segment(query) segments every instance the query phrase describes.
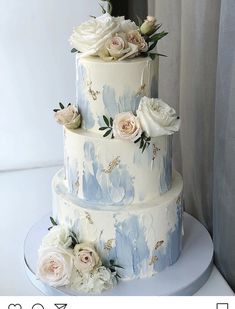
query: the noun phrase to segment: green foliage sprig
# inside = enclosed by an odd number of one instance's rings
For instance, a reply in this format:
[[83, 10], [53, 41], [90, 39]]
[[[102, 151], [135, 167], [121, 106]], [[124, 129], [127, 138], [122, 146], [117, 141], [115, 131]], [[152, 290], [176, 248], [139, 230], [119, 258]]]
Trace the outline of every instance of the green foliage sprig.
[[[159, 33], [156, 33], [146, 39], [146, 42], [150, 44], [149, 45], [148, 52], [149, 52], [155, 48], [159, 40], [166, 36], [169, 33], [167, 32], [163, 31]], [[158, 29], [162, 26], [160, 23], [158, 26], [157, 24], [157, 29]]]
[[144, 152], [147, 147], [149, 147], [151, 139], [151, 137], [147, 136], [145, 132], [143, 132], [140, 137], [136, 140], [135, 139], [134, 143], [139, 143], [140, 141], [139, 149], [142, 149], [142, 153]]
[[54, 218], [52, 217], [50, 217], [50, 221], [52, 224], [53, 225], [49, 227], [48, 230], [50, 230], [54, 227], [52, 226], [57, 226], [58, 225]]
[[[60, 101], [59, 103], [60, 109], [53, 109], [54, 112], [58, 112], [60, 110], [64, 109], [65, 107]], [[66, 106], [68, 107], [72, 104], [70, 103]]]
[[103, 137], [106, 137], [111, 134], [111, 138], [114, 138], [113, 133], [113, 119], [111, 116], [109, 119], [104, 115], [103, 114], [103, 118], [105, 125], [106, 123], [106, 126], [100, 127], [99, 130], [102, 131], [106, 131], [103, 135]]
[[99, 4], [102, 10], [102, 14], [109, 13], [111, 16], [112, 14], [112, 8], [113, 10], [111, 0], [101, 0], [99, 1], [106, 2], [107, 2], [107, 9], [105, 9], [103, 5]]
[[116, 268], [124, 269], [125, 268], [119, 265], [115, 264], [115, 261], [111, 259], [109, 262], [109, 265], [106, 265], [106, 269], [107, 267], [112, 273], [116, 273], [115, 274], [116, 279], [120, 279], [121, 278], [120, 273], [119, 275]]

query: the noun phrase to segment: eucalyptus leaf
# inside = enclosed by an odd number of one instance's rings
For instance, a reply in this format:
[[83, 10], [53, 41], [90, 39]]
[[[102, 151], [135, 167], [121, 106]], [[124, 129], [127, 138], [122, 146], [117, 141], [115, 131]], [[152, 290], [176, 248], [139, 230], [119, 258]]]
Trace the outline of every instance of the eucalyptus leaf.
[[141, 139], [141, 137], [138, 138], [138, 139], [134, 141], [134, 143], [138, 143]]
[[103, 137], [107, 137], [112, 131], [112, 129], [109, 129], [103, 136]]
[[64, 109], [64, 105], [60, 102], [59, 101], [59, 105], [61, 109]]
[[57, 112], [61, 109], [53, 109], [54, 112]]
[[100, 127], [99, 130], [103, 131], [104, 130], [108, 129], [110, 127]]
[[144, 143], [142, 150], [142, 154], [146, 148], [147, 144], [148, 143]]
[[57, 226], [58, 225], [52, 216], [51, 218], [50, 216], [50, 220], [53, 226]]
[[139, 148], [141, 149], [144, 145], [144, 139], [141, 139], [140, 146]]
[[113, 127], [113, 119], [114, 118], [110, 117], [110, 126]]
[[75, 53], [79, 51], [75, 48], [72, 48], [71, 53]]
[[137, 20], [137, 25], [140, 27], [143, 23], [143, 21], [138, 15], [136, 16]]
[[106, 125], [109, 127], [109, 122], [108, 118], [104, 115], [103, 114], [103, 119]]

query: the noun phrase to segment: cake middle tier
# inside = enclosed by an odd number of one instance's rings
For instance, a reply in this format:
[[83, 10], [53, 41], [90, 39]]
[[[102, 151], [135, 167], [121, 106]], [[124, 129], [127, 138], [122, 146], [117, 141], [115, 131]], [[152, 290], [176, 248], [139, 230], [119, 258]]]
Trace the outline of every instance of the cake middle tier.
[[172, 180], [172, 136], [164, 136], [152, 138], [149, 146], [142, 152], [138, 145], [133, 142], [115, 139], [105, 138], [99, 136], [81, 129], [75, 130], [71, 130], [64, 128], [64, 152], [65, 180], [68, 192], [82, 200], [97, 205], [118, 205], [122, 206], [135, 203], [143, 203], [157, 198], [171, 188]]
[[149, 57], [136, 57], [138, 58], [122, 61], [106, 62], [96, 57], [80, 58], [78, 53], [76, 60], [76, 80], [77, 104], [82, 116], [82, 127], [87, 130], [95, 132], [101, 135], [99, 128], [104, 126], [103, 115], [114, 118], [118, 113], [125, 112], [131, 112], [135, 113], [139, 105], [141, 97], [146, 96], [156, 98], [158, 94], [158, 56], [153, 60]]

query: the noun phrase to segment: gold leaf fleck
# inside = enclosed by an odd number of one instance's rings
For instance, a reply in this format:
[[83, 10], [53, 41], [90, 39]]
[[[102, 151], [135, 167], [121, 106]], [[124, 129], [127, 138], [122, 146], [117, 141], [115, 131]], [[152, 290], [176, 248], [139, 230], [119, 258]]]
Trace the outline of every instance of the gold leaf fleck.
[[139, 96], [145, 93], [146, 84], [143, 84], [139, 87], [141, 88], [137, 91], [136, 95]]
[[117, 157], [108, 164], [108, 168], [107, 169], [103, 169], [103, 172], [108, 174], [112, 172], [114, 168], [118, 166], [120, 163], [120, 156]]
[[150, 266], [156, 263], [158, 259], [158, 257], [156, 256], [152, 256], [152, 257], [149, 264]]
[[110, 239], [105, 243], [104, 248], [106, 250], [111, 250], [112, 248], [112, 243], [114, 240], [115, 239]]
[[87, 212], [85, 212], [86, 216], [86, 218], [90, 224], [93, 224], [93, 220], [91, 218], [90, 214]]
[[157, 152], [161, 150], [155, 145], [157, 144], [153, 144], [153, 155], [152, 160], [154, 161], [155, 160], [157, 156]]
[[94, 101], [98, 99], [97, 98], [100, 93], [100, 91], [96, 91], [91, 88], [92, 84], [91, 80], [90, 82], [89, 80], [87, 83], [88, 88], [88, 92], [92, 97], [92, 98]]
[[164, 242], [162, 239], [160, 242], [159, 240], [156, 244], [154, 249], [157, 250]]

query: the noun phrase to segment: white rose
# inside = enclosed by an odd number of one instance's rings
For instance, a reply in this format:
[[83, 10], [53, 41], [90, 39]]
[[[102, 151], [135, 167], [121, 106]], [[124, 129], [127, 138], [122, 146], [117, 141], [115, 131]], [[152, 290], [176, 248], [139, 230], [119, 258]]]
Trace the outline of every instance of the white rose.
[[115, 17], [117, 18], [113, 17], [115, 18], [117, 22], [120, 26], [120, 30], [119, 31], [126, 33], [128, 33], [130, 31], [139, 29], [138, 28], [138, 27], [135, 23], [134, 21], [129, 20], [125, 20], [125, 17], [123, 16], [119, 17]]
[[140, 136], [142, 132], [139, 120], [132, 112], [125, 112], [116, 115], [113, 122], [113, 133], [115, 138], [123, 139], [128, 140], [134, 141], [135, 140]]
[[62, 248], [56, 247], [58, 248], [52, 247], [48, 247], [40, 250], [37, 270], [37, 275], [40, 280], [54, 287], [59, 287], [64, 286], [69, 284], [73, 268], [73, 256], [71, 250], [66, 250]]
[[128, 42], [134, 44], [138, 46], [138, 50], [141, 52], [146, 52], [148, 50], [148, 46], [146, 42], [138, 30], [132, 30], [127, 33], [127, 38]]
[[137, 118], [138, 116], [143, 131], [145, 131], [148, 136], [153, 137], [165, 135], [170, 135], [179, 130], [180, 126], [180, 121], [176, 114], [175, 110], [165, 103], [160, 99], [156, 99], [145, 97], [143, 97], [140, 102], [137, 112]]
[[64, 248], [67, 248], [71, 246], [72, 242], [72, 240], [70, 236], [69, 237], [69, 232], [65, 227], [61, 225], [57, 225], [52, 227], [47, 235], [43, 238], [42, 243], [42, 248], [45, 247], [56, 247], [60, 246]]
[[76, 268], [79, 272], [84, 273], [92, 271], [95, 267], [101, 266], [101, 261], [94, 247], [91, 243], [83, 243], [76, 245], [74, 248], [74, 255], [75, 257], [74, 264]]
[[88, 293], [100, 293], [104, 290], [106, 290], [112, 288], [116, 285], [117, 281], [114, 272], [113, 274], [110, 270], [103, 266], [101, 266], [97, 268], [91, 273], [87, 273], [81, 274], [78, 272], [74, 272], [71, 278], [71, 287], [76, 290]]
[[120, 22], [118, 18], [114, 18], [107, 13], [96, 18], [92, 18], [86, 22], [83, 23], [79, 26], [75, 28], [70, 38], [70, 42], [73, 47], [79, 51], [82, 52], [81, 57], [84, 57], [93, 55], [97, 55], [99, 50], [103, 47], [108, 38], [112, 37], [113, 34], [119, 32], [120, 28]]
[[63, 125], [69, 129], [77, 129], [81, 124], [81, 116], [78, 112], [77, 108], [75, 106], [71, 105], [69, 105], [69, 106], [56, 112], [55, 114], [55, 118], [58, 123], [62, 125]]
[[117, 281], [115, 275], [107, 268], [103, 266], [101, 266], [97, 268], [93, 274], [93, 277], [91, 282], [89, 282], [90, 284], [90, 288], [92, 288], [92, 292], [99, 293], [100, 293], [104, 290], [110, 289], [114, 287], [116, 285]]

